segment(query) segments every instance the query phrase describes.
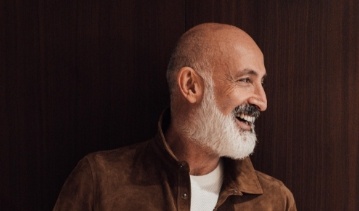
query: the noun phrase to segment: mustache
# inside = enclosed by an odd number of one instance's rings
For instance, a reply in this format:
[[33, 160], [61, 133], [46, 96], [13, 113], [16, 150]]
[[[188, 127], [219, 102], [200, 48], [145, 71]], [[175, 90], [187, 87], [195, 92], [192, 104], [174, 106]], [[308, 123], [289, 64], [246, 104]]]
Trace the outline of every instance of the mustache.
[[254, 105], [246, 104], [245, 105], [241, 105], [236, 107], [234, 110], [234, 115], [237, 116], [241, 114], [243, 114], [255, 117], [256, 118], [258, 118], [260, 115], [260, 111], [258, 107]]

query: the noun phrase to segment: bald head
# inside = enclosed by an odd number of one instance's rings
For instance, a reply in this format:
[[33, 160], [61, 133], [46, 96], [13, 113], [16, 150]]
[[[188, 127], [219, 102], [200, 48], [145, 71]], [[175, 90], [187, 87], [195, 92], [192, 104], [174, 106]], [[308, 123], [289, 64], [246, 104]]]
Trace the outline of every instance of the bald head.
[[182, 35], [178, 42], [174, 52], [173, 53], [170, 60], [167, 71], [167, 78], [172, 96], [176, 91], [176, 79], [178, 71], [183, 67], [192, 67], [196, 72], [202, 76], [207, 83], [211, 82], [210, 78], [213, 71], [217, 65], [227, 65], [229, 52], [235, 48], [240, 51], [247, 49], [253, 49], [260, 51], [253, 39], [244, 31], [234, 26], [225, 24], [213, 23], [206, 23], [195, 26]]
[[251, 37], [241, 29], [230, 25], [211, 23], [196, 26], [185, 33], [180, 39], [169, 63], [167, 74], [169, 85], [171, 89], [171, 125], [168, 134], [176, 134], [180, 137], [204, 149], [205, 152], [216, 156], [226, 156], [234, 158], [242, 158], [247, 156], [252, 152], [255, 145], [254, 121], [257, 116], [247, 113], [244, 108], [252, 108], [258, 112], [266, 110], [266, 98], [262, 83], [266, 74], [262, 53]]
[[226, 43], [230, 43], [234, 41], [239, 40], [243, 43], [242, 44], [254, 42], [250, 36], [245, 32], [239, 28], [235, 26], [231, 25], [215, 23], [206, 23], [195, 26], [182, 35], [181, 39], [190, 39], [194, 37], [201, 37], [203, 41], [210, 45], [213, 43], [218, 42], [223, 44]]

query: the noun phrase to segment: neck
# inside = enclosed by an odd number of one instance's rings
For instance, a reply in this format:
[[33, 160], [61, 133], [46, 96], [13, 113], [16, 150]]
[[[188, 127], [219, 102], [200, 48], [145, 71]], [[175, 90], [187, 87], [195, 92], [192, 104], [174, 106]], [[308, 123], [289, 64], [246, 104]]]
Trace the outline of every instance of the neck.
[[204, 175], [209, 173], [215, 169], [219, 163], [220, 157], [212, 152], [210, 149], [200, 146], [193, 140], [187, 138], [175, 131], [171, 125], [170, 128], [166, 131], [165, 136], [167, 143], [178, 160], [185, 161], [188, 163], [190, 170], [190, 175]]

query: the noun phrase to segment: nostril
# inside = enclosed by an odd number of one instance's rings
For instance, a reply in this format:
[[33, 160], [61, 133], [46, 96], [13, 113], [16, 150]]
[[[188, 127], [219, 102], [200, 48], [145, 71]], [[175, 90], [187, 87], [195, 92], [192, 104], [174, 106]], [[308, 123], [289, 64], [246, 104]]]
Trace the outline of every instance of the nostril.
[[261, 110], [260, 107], [256, 105], [252, 105], [251, 110], [252, 112], [256, 110]]
[[260, 111], [265, 111], [267, 107], [267, 102], [265, 97], [263, 98], [257, 95], [255, 96], [254, 96], [250, 98], [249, 99], [248, 103], [254, 106]]

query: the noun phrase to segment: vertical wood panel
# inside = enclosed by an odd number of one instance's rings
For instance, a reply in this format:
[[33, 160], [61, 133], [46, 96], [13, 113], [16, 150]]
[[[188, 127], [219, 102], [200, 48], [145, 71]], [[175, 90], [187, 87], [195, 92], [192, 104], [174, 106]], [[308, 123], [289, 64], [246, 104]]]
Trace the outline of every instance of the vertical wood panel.
[[260, 43], [266, 56], [266, 62], [269, 74], [270, 84], [267, 90], [269, 99], [271, 103], [259, 130], [263, 138], [259, 146], [263, 150], [256, 158], [259, 166], [268, 172], [284, 179], [292, 189], [296, 197], [299, 210], [358, 210], [358, 203], [355, 199], [359, 189], [353, 178], [358, 178], [358, 129], [358, 111], [352, 106], [358, 104], [358, 85], [350, 82], [357, 79], [358, 66], [355, 58], [358, 58], [358, 15], [354, 14], [353, 2], [345, 1], [304, 1], [278, 2], [276, 3], [264, 3], [259, 10], [261, 25], [261, 39]]
[[187, 29], [201, 22], [220, 22], [234, 24], [246, 30], [258, 43], [264, 53], [268, 76], [266, 88], [269, 103], [268, 109], [258, 121], [257, 128], [259, 140], [253, 159], [257, 168], [284, 181], [294, 193], [299, 210], [359, 210], [357, 196], [359, 192], [359, 134], [358, 130], [359, 122], [359, 5], [358, 0], [296, 1], [205, 0], [188, 1], [140, 0], [132, 1], [90, 0], [18, 1], [0, 0], [0, 151], [0, 206], [5, 210], [50, 210], [60, 188], [68, 174], [79, 159], [88, 152], [112, 148], [144, 140], [153, 134], [159, 113], [169, 103], [165, 76], [165, 71], [169, 55], [176, 40]]
[[18, 1], [0, 0], [0, 47], [0, 77], [1, 156], [0, 207], [4, 210], [50, 210], [65, 179], [78, 160], [88, 152], [113, 148], [145, 140], [154, 134], [158, 116], [163, 108], [168, 105], [168, 97], [165, 71], [170, 52], [179, 35], [184, 32], [184, 3], [180, 1], [132, 1], [90, 0]]

